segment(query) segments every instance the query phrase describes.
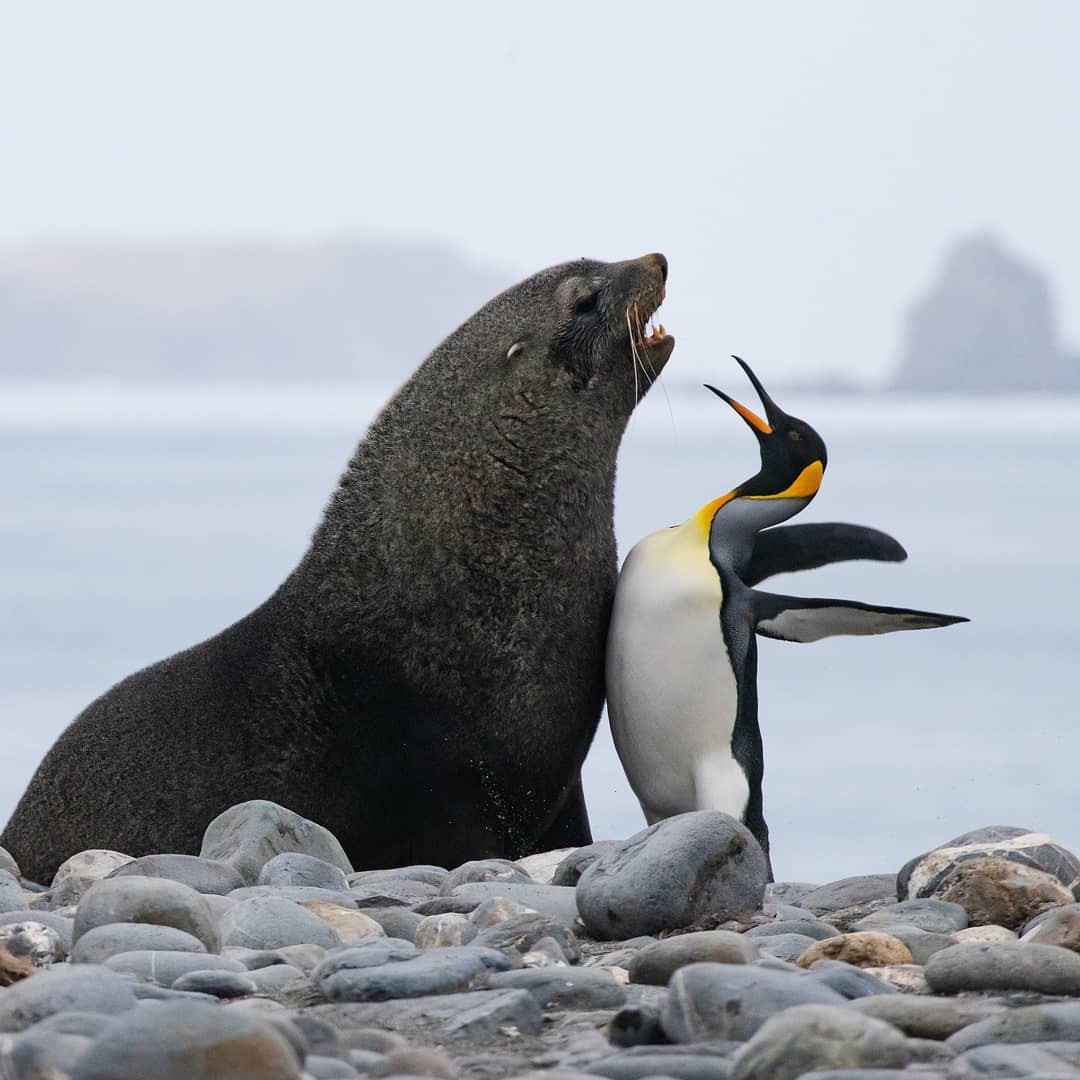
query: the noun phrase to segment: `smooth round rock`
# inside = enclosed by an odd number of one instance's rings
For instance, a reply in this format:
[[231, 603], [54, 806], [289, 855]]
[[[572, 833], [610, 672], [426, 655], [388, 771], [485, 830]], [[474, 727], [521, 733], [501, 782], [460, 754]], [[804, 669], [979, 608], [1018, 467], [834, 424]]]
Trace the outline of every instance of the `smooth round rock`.
[[1070, 904], [1049, 911], [1036, 920], [1030, 927], [1025, 927], [1021, 940], [1027, 942], [1058, 946], [1080, 953], [1080, 904]]
[[329, 949], [341, 946], [341, 940], [326, 922], [300, 905], [288, 900], [271, 896], [261, 896], [242, 901], [224, 915], [220, 924], [223, 943], [257, 949], [273, 949], [294, 944], [314, 944]]
[[258, 993], [272, 993], [306, 978], [305, 973], [293, 964], [283, 963], [269, 965], [249, 972], [247, 976], [254, 985]]
[[123, 876], [143, 876], [177, 881], [190, 887], [203, 894], [225, 895], [244, 885], [244, 881], [234, 867], [224, 862], [183, 854], [158, 854], [140, 857], [125, 863], [111, 872], [108, 877], [113, 878]]
[[108, 877], [112, 872], [128, 862], [133, 861], [131, 856], [107, 849], [88, 849], [72, 856], [60, 865], [55, 874], [49, 890], [49, 899], [52, 906], [58, 908], [76, 904], [93, 883]]
[[500, 859], [471, 860], [451, 870], [440, 886], [440, 895], [451, 896], [458, 886], [473, 882], [485, 882], [535, 884], [532, 878], [516, 864], [508, 860]]
[[1080, 956], [1068, 950], [1053, 946], [1015, 942], [989, 943], [961, 943], [933, 955], [924, 968], [926, 981], [935, 993], [954, 993], [985, 990], [1024, 990], [1053, 995], [1080, 995]]
[[1059, 1002], [1012, 1009], [964, 1027], [949, 1038], [949, 1045], [959, 1053], [975, 1047], [992, 1043], [1024, 1043], [1058, 1041], [1080, 1042], [1080, 1002]]
[[767, 1020], [735, 1057], [731, 1080], [795, 1080], [805, 1074], [828, 1068], [903, 1068], [909, 1060], [906, 1037], [890, 1024], [844, 1008], [813, 1004], [797, 1006]]
[[888, 932], [890, 927], [899, 924], [910, 925], [927, 932], [943, 934], [950, 934], [966, 928], [968, 924], [967, 912], [961, 905], [933, 899], [905, 900], [883, 907], [857, 921], [852, 928], [856, 930], [883, 930]]
[[209, 994], [222, 999], [229, 999], [249, 996], [257, 992], [258, 987], [256, 983], [249, 975], [234, 971], [202, 969], [186, 973], [175, 980], [170, 987], [174, 990], [195, 992]]
[[1018, 936], [1015, 931], [996, 925], [990, 925], [970, 927], [954, 932], [951, 936], [958, 942], [974, 942], [978, 941], [987, 942], [1016, 941]]
[[204, 835], [200, 857], [229, 862], [249, 885], [255, 883], [263, 866], [277, 855], [287, 851], [308, 854], [332, 864], [348, 875], [354, 871], [339, 841], [327, 829], [275, 803], [264, 800], [252, 800], [235, 805], [222, 813], [209, 824]]
[[925, 980], [923, 967], [915, 964], [904, 964], [865, 969], [861, 969], [892, 986], [900, 992], [915, 994], [930, 994], [931, 990]]
[[764, 937], [758, 940], [758, 946], [761, 954], [774, 957], [781, 960], [793, 963], [808, 949], [815, 944], [816, 939], [805, 935], [793, 933], [786, 933]]
[[274, 897], [300, 903], [314, 902], [331, 903], [355, 910], [358, 906], [357, 897], [350, 892], [309, 886], [275, 886], [255, 885], [233, 890], [227, 898], [237, 902], [262, 897]]
[[700, 963], [681, 968], [672, 976], [663, 1012], [664, 1030], [673, 1042], [695, 1042], [719, 1039], [741, 1041], [750, 1038], [767, 1019], [779, 1012], [797, 1005], [814, 1004], [842, 1005], [846, 999], [842, 995], [802, 974], [747, 965]]
[[261, 869], [256, 884], [273, 887], [284, 886], [300, 886], [320, 888], [348, 892], [349, 882], [341, 868], [321, 858], [298, 852], [284, 852], [269, 860]]
[[528, 953], [542, 938], [549, 937], [556, 941], [564, 955], [572, 962], [577, 962], [581, 954], [580, 946], [575, 934], [560, 923], [543, 914], [528, 912], [512, 917], [480, 931], [470, 944], [523, 954]]
[[444, 914], [425, 917], [416, 929], [415, 944], [421, 949], [469, 944], [477, 935], [479, 929], [467, 916], [459, 914]]
[[516, 916], [535, 913], [535, 909], [504, 896], [497, 896], [485, 899], [474, 907], [467, 914], [470, 921], [480, 929], [486, 929], [506, 921]]
[[65, 954], [70, 953], [72, 947], [73, 925], [73, 920], [51, 911], [24, 909], [0, 914], [0, 926], [14, 925], [29, 922], [39, 923], [48, 927], [57, 933], [61, 945]]
[[439, 888], [425, 882], [402, 878], [393, 878], [372, 882], [361, 882], [350, 888], [349, 893], [359, 907], [381, 907], [396, 906], [411, 907], [440, 897]]
[[187, 932], [171, 926], [147, 923], [111, 923], [91, 928], [79, 938], [72, 951], [71, 962], [101, 964], [113, 956], [121, 953], [143, 950], [206, 953], [206, 948], [202, 941]]
[[844, 934], [816, 942], [797, 958], [796, 963], [806, 969], [819, 960], [838, 960], [858, 967], [865, 968], [912, 963], [912, 956], [906, 945], [899, 939], [883, 933], [863, 931]]
[[759, 954], [754, 942], [746, 939], [742, 935], [728, 931], [717, 930], [690, 933], [671, 937], [646, 946], [636, 952], [628, 969], [631, 982], [665, 986], [674, 972], [690, 963], [705, 962], [732, 964], [747, 964], [756, 959]]
[[193, 1002], [177, 1002], [147, 1005], [114, 1021], [106, 1028], [72, 1074], [72, 1080], [262, 1080], [299, 1080], [302, 1070], [295, 1050], [281, 1033], [254, 1013]]
[[349, 887], [369, 881], [387, 879], [402, 879], [421, 882], [440, 888], [449, 875], [449, 871], [442, 867], [426, 864], [415, 864], [399, 868], [359, 871], [347, 876]]
[[817, 919], [803, 919], [795, 920], [779, 919], [774, 921], [753, 926], [742, 935], [750, 940], [784, 934], [795, 934], [809, 937], [815, 940], [822, 940], [839, 935], [840, 930], [831, 924]]
[[578, 909], [575, 889], [570, 887], [537, 884], [533, 883], [471, 882], [454, 888], [452, 896], [480, 904], [487, 900], [503, 897], [550, 917], [571, 929], [578, 921]]
[[570, 851], [555, 869], [550, 884], [575, 887], [581, 876], [590, 865], [602, 856], [614, 850], [617, 845], [611, 841], [599, 841]]
[[190, 934], [200, 940], [209, 952], [219, 952], [221, 941], [212, 914], [204, 898], [192, 888], [175, 881], [142, 877], [122, 877], [101, 880], [92, 884], [79, 902], [74, 921], [73, 937], [76, 944], [82, 935], [93, 928], [111, 923], [146, 923], [174, 927]]
[[104, 967], [111, 971], [130, 974], [141, 980], [154, 983], [169, 989], [175, 980], [191, 971], [215, 969], [236, 972], [245, 972], [244, 966], [237, 961], [223, 956], [174, 951], [135, 950], [114, 955], [104, 962]]
[[0, 992], [0, 1032], [22, 1031], [43, 1019], [57, 1013], [73, 1010], [103, 1014], [116, 1014], [135, 1007], [136, 1000], [130, 982], [113, 972], [97, 967], [60, 965], [25, 978]]
[[313, 1080], [349, 1080], [360, 1075], [350, 1064], [340, 1059], [316, 1055], [309, 1055], [305, 1060], [305, 1077], [309, 1077]]
[[881, 932], [898, 939], [907, 947], [915, 964], [924, 965], [933, 954], [957, 943], [957, 939], [951, 934], [927, 932], [909, 924], [900, 924], [885, 928]]
[[17, 863], [11, 854], [4, 848], [0, 846], [0, 870], [5, 871], [10, 874], [16, 879], [21, 879], [20, 871]]
[[626, 992], [605, 968], [589, 968], [549, 967], [506, 971], [489, 976], [487, 985], [493, 989], [526, 989], [542, 1008], [595, 1009], [619, 1008], [626, 1002]]
[[962, 1053], [951, 1062], [948, 1068], [948, 1080], [980, 1080], [985, 1077], [1023, 1077], [1029, 1080], [1059, 1080], [1080, 1075], [1080, 1042], [1044, 1042], [1015, 1045], [985, 1045]]
[[892, 1024], [910, 1038], [945, 1040], [957, 1032], [1003, 1012], [1004, 1006], [993, 1002], [924, 996], [898, 993], [893, 995], [864, 997], [852, 1002], [851, 1007], [862, 1013]]
[[[5, 1043], [0, 1043], [0, 1075], [7, 1077], [16, 1077], [20, 1080], [60, 1080], [67, 1077], [92, 1044], [92, 1038], [83, 1035], [43, 1032], [35, 1027]], [[99, 1030], [103, 1018], [97, 1017]]]
[[413, 959], [420, 955], [420, 951], [410, 942], [404, 940], [389, 938], [384, 938], [366, 942], [358, 946], [339, 950], [327, 956], [313, 971], [311, 977], [313, 984], [318, 987], [325, 980], [347, 971], [363, 970], [391, 963], [398, 963]]
[[596, 938], [617, 939], [687, 927], [708, 915], [722, 921], [761, 910], [768, 867], [766, 857], [748, 829], [733, 817], [716, 811], [696, 811], [664, 819], [619, 844], [588, 867], [577, 884], [576, 905], [587, 928]]
[[543, 852], [539, 852], [525, 857], [516, 861], [516, 865], [534, 881], [540, 884], [551, 884], [555, 872], [569, 854], [578, 849], [570, 848], [561, 848]]
[[833, 960], [818, 960], [809, 971], [808, 977], [838, 992], [845, 998], [851, 1000], [869, 996], [891, 995], [896, 993], [896, 988], [865, 969], [844, 962]]
[[0, 948], [5, 948], [10, 956], [26, 958], [34, 968], [46, 968], [66, 958], [67, 952], [61, 936], [51, 927], [39, 921], [28, 920], [23, 922], [0, 925]]
[[380, 925], [387, 937], [403, 940], [413, 941], [417, 930], [423, 916], [403, 907], [386, 907], [368, 908], [360, 909], [362, 913]]
[[26, 898], [18, 878], [6, 870], [0, 869], [0, 913], [23, 909], [26, 905]]
[[316, 901], [304, 901], [300, 905], [323, 921], [338, 937], [343, 945], [350, 946], [372, 937], [384, 937], [385, 932], [380, 924], [360, 911], [335, 904]]
[[820, 916], [836, 911], [851, 908], [870, 903], [896, 901], [896, 876], [891, 874], [876, 874], [848, 877], [822, 885], [804, 894], [799, 905]]

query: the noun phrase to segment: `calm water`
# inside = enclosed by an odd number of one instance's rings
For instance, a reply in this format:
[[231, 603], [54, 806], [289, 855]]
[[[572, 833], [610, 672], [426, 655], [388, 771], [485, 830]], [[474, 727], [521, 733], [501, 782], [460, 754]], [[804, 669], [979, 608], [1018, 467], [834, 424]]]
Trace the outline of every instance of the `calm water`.
[[[803, 398], [782, 403], [817, 426], [829, 444], [831, 462], [822, 493], [801, 520], [851, 520], [886, 528], [907, 546], [911, 558], [903, 566], [855, 564], [777, 580], [769, 587], [811, 595], [837, 595], [969, 615], [973, 624], [955, 629], [799, 645], [761, 641], [761, 720], [766, 744], [766, 805], [778, 877], [812, 880], [896, 869], [909, 856], [966, 829], [997, 822], [1043, 829], [1080, 849], [1080, 738], [1075, 689], [1080, 670], [1080, 482], [1080, 402], [935, 400], [930, 402]], [[60, 389], [0, 384], [0, 708], [4, 753], [0, 782], [0, 818], [6, 818], [42, 755], [69, 720], [93, 697], [136, 668], [202, 639], [242, 615], [268, 595], [295, 563], [354, 444], [384, 395], [352, 387], [321, 389], [223, 387]], [[634, 419], [620, 461], [617, 526], [622, 551], [647, 531], [674, 523], [756, 470], [756, 446], [746, 429], [709, 394], [652, 394]], [[603, 728], [586, 767], [586, 788], [597, 837], [629, 835], [644, 823]]]

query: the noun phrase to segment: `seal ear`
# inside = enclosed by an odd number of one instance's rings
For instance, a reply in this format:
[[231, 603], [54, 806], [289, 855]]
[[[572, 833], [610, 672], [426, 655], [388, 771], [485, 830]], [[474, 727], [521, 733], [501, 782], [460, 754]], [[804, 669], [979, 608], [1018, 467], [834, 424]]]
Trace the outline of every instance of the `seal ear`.
[[514, 343], [509, 349], [506, 354], [506, 359], [511, 360], [522, 353], [526, 349], [526, 344], [524, 340], [521, 340]]

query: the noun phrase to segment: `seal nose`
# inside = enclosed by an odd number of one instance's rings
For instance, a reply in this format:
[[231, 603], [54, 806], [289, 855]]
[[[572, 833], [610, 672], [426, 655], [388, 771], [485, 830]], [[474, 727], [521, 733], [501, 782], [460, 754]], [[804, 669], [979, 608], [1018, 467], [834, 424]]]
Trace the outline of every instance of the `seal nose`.
[[664, 255], [660, 253], [652, 253], [643, 257], [642, 261], [651, 266], [657, 267], [661, 274], [662, 280], [665, 284], [668, 276], [668, 261]]

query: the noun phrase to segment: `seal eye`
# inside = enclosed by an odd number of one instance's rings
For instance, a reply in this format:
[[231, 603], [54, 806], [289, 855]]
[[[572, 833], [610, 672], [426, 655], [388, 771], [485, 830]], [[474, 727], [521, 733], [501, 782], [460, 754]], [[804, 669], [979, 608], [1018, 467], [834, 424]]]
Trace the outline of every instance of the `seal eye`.
[[575, 301], [573, 310], [576, 316], [588, 314], [595, 311], [598, 305], [599, 292], [595, 291], [582, 297]]

